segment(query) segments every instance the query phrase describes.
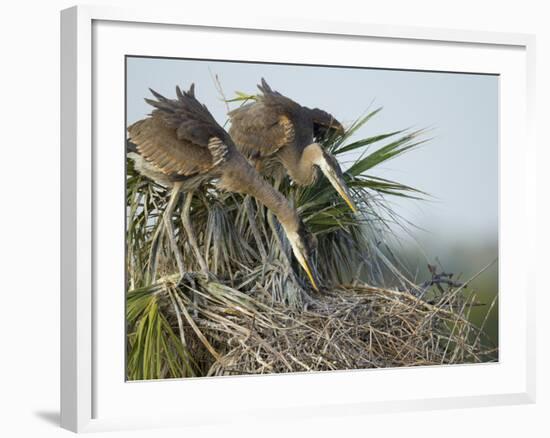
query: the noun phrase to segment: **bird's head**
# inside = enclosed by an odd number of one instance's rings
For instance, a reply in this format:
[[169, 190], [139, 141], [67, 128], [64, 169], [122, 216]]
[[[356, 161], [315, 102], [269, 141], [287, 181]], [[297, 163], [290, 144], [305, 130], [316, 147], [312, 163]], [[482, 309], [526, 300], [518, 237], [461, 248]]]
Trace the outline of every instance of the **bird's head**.
[[292, 226], [293, 227], [283, 225], [288, 239], [291, 245], [295, 257], [306, 273], [310, 282], [315, 290], [319, 291], [319, 284], [318, 274], [315, 265], [312, 260], [314, 251], [315, 251], [317, 245], [317, 241], [314, 235], [309, 232], [301, 220], [297, 219], [296, 223], [298, 227]]
[[303, 154], [303, 159], [307, 160], [313, 165], [318, 167], [323, 173], [337, 192], [353, 212], [357, 212], [357, 208], [354, 202], [349, 189], [345, 182], [343, 173], [337, 160], [332, 154], [328, 152], [318, 143], [312, 143], [305, 148]]

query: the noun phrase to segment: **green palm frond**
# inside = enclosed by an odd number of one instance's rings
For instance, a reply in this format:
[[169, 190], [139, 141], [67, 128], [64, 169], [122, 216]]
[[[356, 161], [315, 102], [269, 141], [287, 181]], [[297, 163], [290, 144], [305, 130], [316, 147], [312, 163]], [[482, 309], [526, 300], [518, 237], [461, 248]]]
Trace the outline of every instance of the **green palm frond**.
[[243, 104], [248, 102], [249, 101], [253, 100], [257, 100], [257, 95], [254, 95], [246, 93], [239, 91], [235, 91], [236, 97], [229, 99], [225, 100], [225, 102], [229, 103], [240, 102]]
[[155, 285], [133, 290], [127, 294], [126, 309], [126, 317], [128, 326], [127, 341], [127, 367], [129, 380], [141, 380], [180, 377], [195, 377], [199, 368], [194, 359], [189, 352], [182, 337], [178, 336], [173, 328], [174, 324], [170, 321], [164, 303], [169, 300], [161, 300], [161, 292], [165, 292], [161, 286]]

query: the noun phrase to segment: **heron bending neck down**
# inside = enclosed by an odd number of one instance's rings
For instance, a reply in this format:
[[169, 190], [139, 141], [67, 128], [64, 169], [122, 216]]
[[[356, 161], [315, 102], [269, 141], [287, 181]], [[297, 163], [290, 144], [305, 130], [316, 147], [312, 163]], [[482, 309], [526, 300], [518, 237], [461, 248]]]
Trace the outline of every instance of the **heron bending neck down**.
[[306, 228], [296, 211], [282, 194], [267, 182], [247, 161], [240, 153], [230, 162], [224, 165], [224, 172], [218, 184], [220, 188], [228, 191], [241, 193], [254, 197], [267, 207], [278, 219], [291, 245], [294, 255], [306, 273], [314, 289], [318, 290], [319, 286], [315, 267], [311, 260], [311, 255], [313, 251], [314, 239]]
[[265, 181], [262, 177], [237, 150], [230, 136], [215, 120], [206, 107], [195, 98], [193, 85], [188, 92], [183, 92], [176, 86], [177, 99], [168, 99], [156, 92], [151, 91], [157, 100], [145, 99], [154, 109], [148, 117], [135, 123], [128, 128], [130, 142], [137, 147], [130, 155], [138, 165], [136, 169], [144, 175], [172, 188], [170, 199], [163, 215], [163, 219], [181, 276], [186, 274], [182, 256], [176, 242], [172, 221], [172, 216], [181, 191], [188, 192], [181, 216], [188, 238], [203, 271], [209, 270], [199, 250], [190, 221], [190, 213], [192, 193], [204, 182], [218, 178], [218, 185], [221, 189], [250, 195], [266, 206], [279, 220], [291, 245], [294, 255], [306, 273], [313, 287], [317, 290], [319, 286], [314, 267], [311, 261], [312, 249], [312, 240], [303, 223], [283, 195]]

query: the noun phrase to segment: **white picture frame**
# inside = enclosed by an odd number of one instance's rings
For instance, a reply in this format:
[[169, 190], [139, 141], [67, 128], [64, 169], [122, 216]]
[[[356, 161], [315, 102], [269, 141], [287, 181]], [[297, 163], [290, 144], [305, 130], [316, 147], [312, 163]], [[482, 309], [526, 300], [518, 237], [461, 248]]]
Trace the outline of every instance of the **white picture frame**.
[[[535, 246], [535, 145], [533, 133], [535, 39], [530, 35], [348, 23], [326, 22], [264, 17], [195, 16], [187, 11], [139, 10], [105, 7], [77, 6], [61, 12], [61, 426], [76, 432], [199, 424], [230, 421], [248, 416], [270, 419], [283, 414], [294, 418], [379, 412], [528, 403], [535, 401], [534, 268], [519, 257]], [[124, 288], [116, 298], [101, 296], [102, 286], [121, 274], [122, 263], [107, 269], [100, 254], [110, 245], [105, 237], [120, 233], [120, 223], [112, 226], [101, 221], [100, 205], [118, 205], [117, 191], [110, 198], [103, 187], [123, 181], [116, 162], [107, 163], [105, 155], [94, 150], [111, 129], [103, 121], [104, 107], [122, 139], [123, 124], [117, 125], [124, 103], [120, 98], [120, 55], [144, 49], [150, 54], [169, 54], [180, 49], [161, 43], [170, 32], [198, 32], [212, 40], [231, 32], [236, 41], [252, 35], [290, 45], [290, 39], [308, 39], [313, 48], [317, 38], [334, 39], [337, 44], [372, 44], [381, 67], [428, 70], [489, 72], [502, 75], [501, 91], [500, 222], [501, 288], [516, 291], [513, 301], [505, 291], [500, 300], [502, 355], [500, 362], [486, 367], [474, 365], [455, 368], [438, 367], [285, 375], [136, 383], [124, 382], [120, 356], [108, 361], [112, 352], [123, 354], [124, 313], [120, 311]], [[172, 402], [185, 383], [185, 390], [206, 394], [196, 399], [192, 410], [182, 401], [170, 410], [160, 404], [146, 404], [140, 414], [131, 400], [158, 400], [162, 393]], [[192, 46], [195, 54], [208, 49], [213, 57], [217, 50], [198, 37]], [[378, 43], [403, 55], [396, 59], [385, 58], [375, 50]], [[225, 410], [223, 393], [243, 393], [234, 405]], [[259, 407], [251, 394], [271, 392], [270, 403]], [[454, 388], [442, 389], [436, 382], [454, 378]], [[297, 388], [292, 403], [286, 401], [284, 390]], [[406, 53], [416, 47], [420, 54], [413, 63]], [[110, 249], [116, 258], [123, 250], [122, 244]], [[300, 54], [288, 50], [287, 55], [295, 63]], [[364, 385], [368, 385], [369, 391], [351, 391]], [[218, 403], [206, 396], [219, 393]], [[277, 50], [267, 55], [281, 60]], [[514, 330], [507, 330], [514, 314]], [[434, 380], [433, 388], [420, 382]], [[255, 50], [253, 44], [238, 50]], [[509, 181], [513, 167], [515, 181]], [[121, 330], [120, 335], [112, 335], [113, 330]], [[514, 272], [505, 269], [513, 264]], [[464, 383], [473, 378], [473, 385]]]

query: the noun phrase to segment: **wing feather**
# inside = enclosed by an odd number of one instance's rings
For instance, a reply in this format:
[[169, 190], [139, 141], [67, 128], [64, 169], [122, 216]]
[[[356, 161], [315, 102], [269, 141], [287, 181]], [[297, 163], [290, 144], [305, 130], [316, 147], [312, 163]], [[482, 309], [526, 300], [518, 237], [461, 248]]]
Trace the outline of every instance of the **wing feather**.
[[207, 172], [213, 165], [212, 155], [208, 148], [192, 142], [178, 139], [174, 129], [170, 129], [162, 119], [154, 115], [130, 126], [128, 130], [130, 139], [136, 145], [139, 152], [145, 159], [155, 165], [162, 172], [168, 175], [173, 174], [187, 176]]
[[283, 114], [279, 114], [271, 111], [264, 106], [262, 102], [259, 102], [238, 108], [230, 113], [231, 121], [231, 126], [229, 130], [229, 134], [240, 152], [244, 155], [250, 158], [261, 158], [275, 154], [278, 150], [286, 145], [291, 143], [294, 138], [294, 128], [289, 118]]
[[257, 97], [257, 102], [247, 104], [230, 112], [231, 127], [229, 133], [240, 152], [250, 158], [263, 158], [274, 154], [283, 147], [292, 143], [296, 137], [296, 131], [295, 122], [301, 118], [302, 107], [291, 99], [271, 89], [264, 78], [258, 87], [261, 92]]
[[[180, 88], [176, 86], [176, 93], [177, 99], [169, 99], [154, 90], [150, 90], [156, 100], [144, 99], [155, 108], [150, 116], [133, 124], [128, 128], [129, 140], [136, 145], [138, 152], [149, 162], [153, 164], [162, 172], [168, 175], [178, 175], [187, 176], [204, 173], [223, 162], [232, 143], [227, 133], [216, 121], [206, 107], [195, 98], [193, 84], [188, 92], [182, 92]], [[217, 143], [223, 144], [223, 150], [218, 147], [214, 150], [209, 149], [213, 139], [219, 139]]]

